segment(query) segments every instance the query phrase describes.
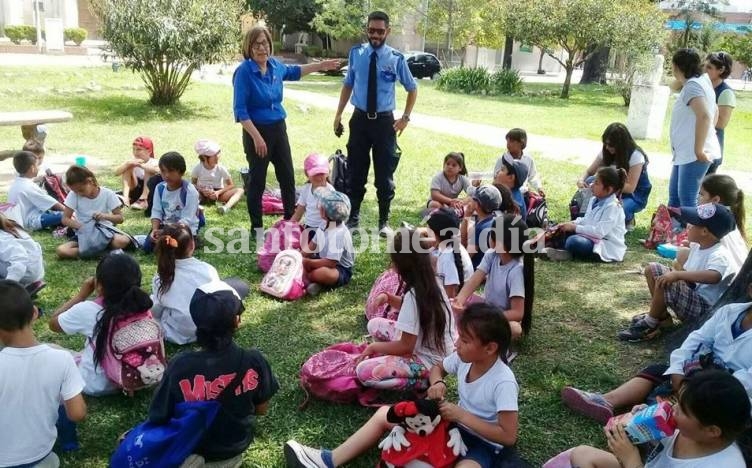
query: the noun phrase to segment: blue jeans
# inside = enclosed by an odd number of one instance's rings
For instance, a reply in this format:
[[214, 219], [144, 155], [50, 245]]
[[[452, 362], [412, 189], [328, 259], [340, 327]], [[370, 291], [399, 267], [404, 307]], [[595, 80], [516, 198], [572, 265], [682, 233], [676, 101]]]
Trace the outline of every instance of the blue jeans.
[[689, 206], [694, 208], [697, 204], [697, 199], [702, 181], [711, 163], [706, 162], [695, 161], [687, 164], [673, 166], [669, 183], [669, 196], [668, 207], [674, 207]]
[[594, 245], [593, 241], [581, 235], [573, 234], [566, 239], [564, 248], [571, 253], [574, 258], [589, 260], [593, 259], [594, 255], [593, 251]]
[[41, 226], [42, 228], [55, 227], [62, 225], [63, 212], [55, 211], [47, 211], [41, 215], [40, 220]]
[[631, 221], [634, 217], [636, 213], [641, 211], [647, 206], [643, 203], [639, 202], [633, 197], [629, 195], [623, 195], [622, 200], [623, 210], [625, 214], [625, 221], [627, 222]]

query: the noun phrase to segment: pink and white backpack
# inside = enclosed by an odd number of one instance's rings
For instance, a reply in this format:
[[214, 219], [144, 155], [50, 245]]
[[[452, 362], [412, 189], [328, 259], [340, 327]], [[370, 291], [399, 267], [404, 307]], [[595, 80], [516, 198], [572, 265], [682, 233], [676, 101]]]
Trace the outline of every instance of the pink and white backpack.
[[263, 277], [260, 287], [261, 291], [281, 299], [290, 300], [295, 300], [301, 298], [305, 293], [305, 285], [303, 279], [303, 258], [301, 254], [298, 250], [289, 249], [279, 252], [276, 257], [269, 270]]
[[304, 402], [300, 405], [300, 409], [306, 408], [311, 396], [323, 400], [338, 403], [348, 403], [357, 402], [364, 406], [374, 406], [379, 394], [376, 389], [366, 387], [361, 384], [356, 375], [357, 359], [368, 344], [357, 344], [349, 342], [345, 342], [332, 345], [313, 355], [304, 363], [300, 371], [300, 384], [306, 395]]
[[101, 365], [107, 377], [131, 397], [135, 391], [153, 386], [160, 382], [166, 367], [166, 361], [163, 340], [163, 333], [158, 322], [154, 320], [150, 311], [146, 310], [119, 320], [111, 325], [109, 335], [109, 345], [104, 354]]
[[383, 293], [399, 295], [404, 293], [404, 285], [400, 276], [393, 268], [389, 268], [378, 277], [374, 283], [368, 296], [365, 307], [365, 314], [367, 319], [377, 318], [386, 318], [392, 320], [397, 320], [399, 310], [390, 307], [388, 303], [378, 304], [376, 302], [378, 296]]
[[274, 223], [265, 233], [263, 246], [257, 252], [257, 260], [259, 269], [264, 272], [268, 272], [278, 253], [283, 250], [290, 249], [299, 250], [300, 248], [302, 229], [299, 223], [292, 221], [283, 219]]
[[273, 192], [269, 190], [265, 190], [262, 195], [262, 212], [264, 215], [279, 214], [284, 213], [284, 209], [283, 202], [280, 196]]

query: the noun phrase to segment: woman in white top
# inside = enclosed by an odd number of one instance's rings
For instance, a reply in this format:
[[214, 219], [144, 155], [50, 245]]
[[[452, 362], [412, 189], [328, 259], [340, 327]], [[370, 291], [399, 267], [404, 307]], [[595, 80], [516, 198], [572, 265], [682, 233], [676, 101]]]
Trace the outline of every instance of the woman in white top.
[[195, 246], [190, 229], [182, 224], [164, 226], [156, 245], [157, 271], [152, 284], [153, 315], [161, 324], [166, 340], [178, 344], [184, 344], [196, 341], [196, 327], [190, 315], [190, 301], [196, 289], [206, 283], [220, 280], [216, 269], [211, 265], [193, 257]]
[[723, 159], [724, 145], [724, 136], [725, 128], [728, 124], [732, 113], [736, 105], [736, 99], [733, 89], [725, 81], [729, 76], [731, 72], [733, 64], [732, 56], [725, 52], [713, 52], [706, 57], [705, 66], [705, 70], [711, 82], [714, 89], [718, 111], [718, 118], [715, 124], [715, 130], [719, 143], [721, 151], [721, 158], [715, 160], [708, 170], [708, 174], [715, 173], [717, 169], [721, 164]]
[[0, 278], [16, 281], [25, 286], [42, 280], [45, 274], [41, 246], [29, 236], [19, 224], [0, 213]]
[[671, 119], [670, 136], [673, 158], [673, 167], [669, 183], [669, 198], [668, 203], [669, 207], [697, 206], [697, 197], [701, 182], [712, 162], [721, 157], [720, 145], [713, 129], [717, 118], [717, 109], [713, 87], [708, 76], [702, 74], [701, 59], [696, 49], [679, 49], [672, 58], [673, 74], [681, 87], [681, 91], [674, 105]]

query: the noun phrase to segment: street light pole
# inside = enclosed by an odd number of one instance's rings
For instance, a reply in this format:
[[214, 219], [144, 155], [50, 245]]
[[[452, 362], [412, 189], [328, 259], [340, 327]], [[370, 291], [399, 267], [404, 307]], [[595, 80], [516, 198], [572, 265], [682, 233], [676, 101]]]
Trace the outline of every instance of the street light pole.
[[35, 18], [36, 34], [37, 40], [37, 44], [40, 54], [42, 51], [42, 39], [41, 22], [39, 6], [39, 0], [34, 0], [33, 2]]

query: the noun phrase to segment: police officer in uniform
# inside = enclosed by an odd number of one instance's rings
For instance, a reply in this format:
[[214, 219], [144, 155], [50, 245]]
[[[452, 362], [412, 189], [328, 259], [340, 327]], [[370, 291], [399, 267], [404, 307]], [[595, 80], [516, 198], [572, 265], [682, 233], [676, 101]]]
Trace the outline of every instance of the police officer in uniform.
[[[368, 42], [354, 47], [350, 50], [348, 72], [344, 79], [334, 123], [334, 132], [339, 136], [343, 131], [341, 123], [342, 113], [349, 100], [355, 108], [349, 123], [348, 156], [348, 179], [351, 213], [347, 225], [351, 228], [358, 227], [361, 204], [366, 192], [366, 185], [371, 159], [369, 153], [372, 149], [379, 213], [379, 234], [386, 237], [391, 231], [388, 224], [390, 205], [395, 193], [393, 173], [396, 168], [396, 136], [406, 128], [417, 97], [417, 84], [410, 71], [403, 55], [385, 43], [390, 31], [388, 15], [380, 10], [368, 14], [367, 29]], [[395, 120], [393, 113], [395, 106], [395, 85], [398, 80], [408, 93], [404, 111], [401, 117]]]

